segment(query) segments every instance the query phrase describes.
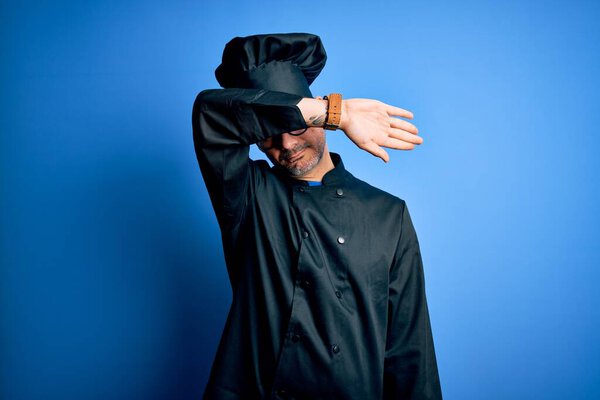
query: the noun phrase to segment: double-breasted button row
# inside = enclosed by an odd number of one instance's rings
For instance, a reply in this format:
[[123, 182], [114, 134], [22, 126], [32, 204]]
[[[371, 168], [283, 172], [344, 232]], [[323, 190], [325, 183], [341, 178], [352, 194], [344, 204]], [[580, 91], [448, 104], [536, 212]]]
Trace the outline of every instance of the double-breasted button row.
[[[301, 234], [303, 239], [308, 239], [310, 236], [309, 232], [305, 230], [303, 230]], [[343, 244], [345, 243], [345, 239], [343, 236], [339, 236], [338, 238], [337, 236], [337, 241], [339, 244]]]
[[310, 282], [311, 281], [298, 279], [295, 281], [297, 286], [301, 286], [308, 287], [310, 286]]
[[[303, 230], [301, 234], [303, 239], [308, 239], [310, 236], [309, 232], [305, 230]], [[343, 236], [339, 236], [338, 238], [337, 236], [337, 241], [339, 244], [343, 244], [345, 243], [345, 239]]]

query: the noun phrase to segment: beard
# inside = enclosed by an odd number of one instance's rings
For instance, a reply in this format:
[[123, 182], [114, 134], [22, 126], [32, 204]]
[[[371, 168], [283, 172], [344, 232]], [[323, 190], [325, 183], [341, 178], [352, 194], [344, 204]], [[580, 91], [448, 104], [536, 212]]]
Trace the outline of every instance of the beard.
[[[285, 151], [280, 154], [280, 161], [285, 163], [280, 163], [280, 165], [286, 169], [290, 175], [298, 177], [306, 174], [318, 165], [324, 154], [325, 142], [324, 138], [316, 142], [314, 146], [311, 146], [307, 143], [297, 146], [291, 150]], [[306, 157], [309, 155], [304, 155], [301, 160], [288, 164], [287, 162], [289, 158], [293, 157], [305, 148], [314, 149], [314, 150], [307, 160]]]

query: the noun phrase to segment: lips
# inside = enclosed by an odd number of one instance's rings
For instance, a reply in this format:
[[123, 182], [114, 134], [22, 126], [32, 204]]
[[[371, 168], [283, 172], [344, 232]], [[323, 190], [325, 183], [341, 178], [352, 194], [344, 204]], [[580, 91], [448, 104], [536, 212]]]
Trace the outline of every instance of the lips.
[[301, 158], [303, 154], [305, 149], [303, 149], [291, 157], [287, 158], [287, 161], [290, 162], [294, 162]]

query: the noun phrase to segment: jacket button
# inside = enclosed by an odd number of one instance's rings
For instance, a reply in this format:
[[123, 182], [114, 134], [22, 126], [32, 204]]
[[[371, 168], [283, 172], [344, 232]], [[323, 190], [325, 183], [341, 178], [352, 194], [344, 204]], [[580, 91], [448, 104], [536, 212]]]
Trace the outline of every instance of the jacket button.
[[337, 354], [338, 352], [339, 354], [340, 349], [338, 345], [337, 344], [333, 344], [335, 345], [332, 345], [332, 349], [333, 353]]
[[343, 191], [341, 188], [337, 188], [339, 189], [336, 189], [336, 193], [338, 196], [342, 196], [344, 192]]
[[309, 235], [308, 231], [303, 231], [302, 234], [303, 238], [305, 239], [309, 237]]
[[300, 279], [296, 279], [295, 282], [297, 286], [301, 286], [308, 287], [310, 286], [310, 282], [309, 280], [305, 280], [303, 281]]
[[302, 186], [300, 186], [298, 190], [301, 192], [304, 192], [305, 190], [306, 189]]
[[341, 298], [342, 297], [342, 293], [340, 291], [336, 290], [335, 293], [335, 295], [339, 298]]
[[295, 333], [292, 337], [292, 341], [296, 343], [297, 342], [300, 340], [300, 335], [296, 334]]
[[337, 238], [338, 243], [343, 244], [345, 241], [344, 237], [341, 236]]

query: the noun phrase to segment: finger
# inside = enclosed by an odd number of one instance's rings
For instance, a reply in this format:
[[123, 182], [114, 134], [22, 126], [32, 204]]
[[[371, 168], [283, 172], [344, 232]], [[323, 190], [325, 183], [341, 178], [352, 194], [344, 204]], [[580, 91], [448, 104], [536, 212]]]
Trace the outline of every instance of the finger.
[[399, 129], [393, 128], [389, 128], [387, 131], [390, 138], [398, 139], [407, 142], [415, 144], [423, 144], [423, 138], [412, 133]]
[[398, 118], [390, 117], [390, 126], [393, 128], [398, 128], [410, 132], [414, 134], [418, 134], [418, 130], [416, 126], [409, 122]]
[[413, 119], [413, 113], [407, 110], [397, 107], [389, 105], [386, 104], [386, 112], [391, 116], [398, 116], [406, 118]]
[[400, 150], [410, 150], [414, 149], [415, 145], [415, 144], [411, 143], [401, 140], [389, 137], [383, 141], [384, 142], [379, 145], [389, 148]]
[[372, 154], [377, 157], [381, 158], [386, 164], [389, 160], [389, 156], [385, 150], [384, 150], [374, 142], [370, 142], [360, 147], [364, 150]]

